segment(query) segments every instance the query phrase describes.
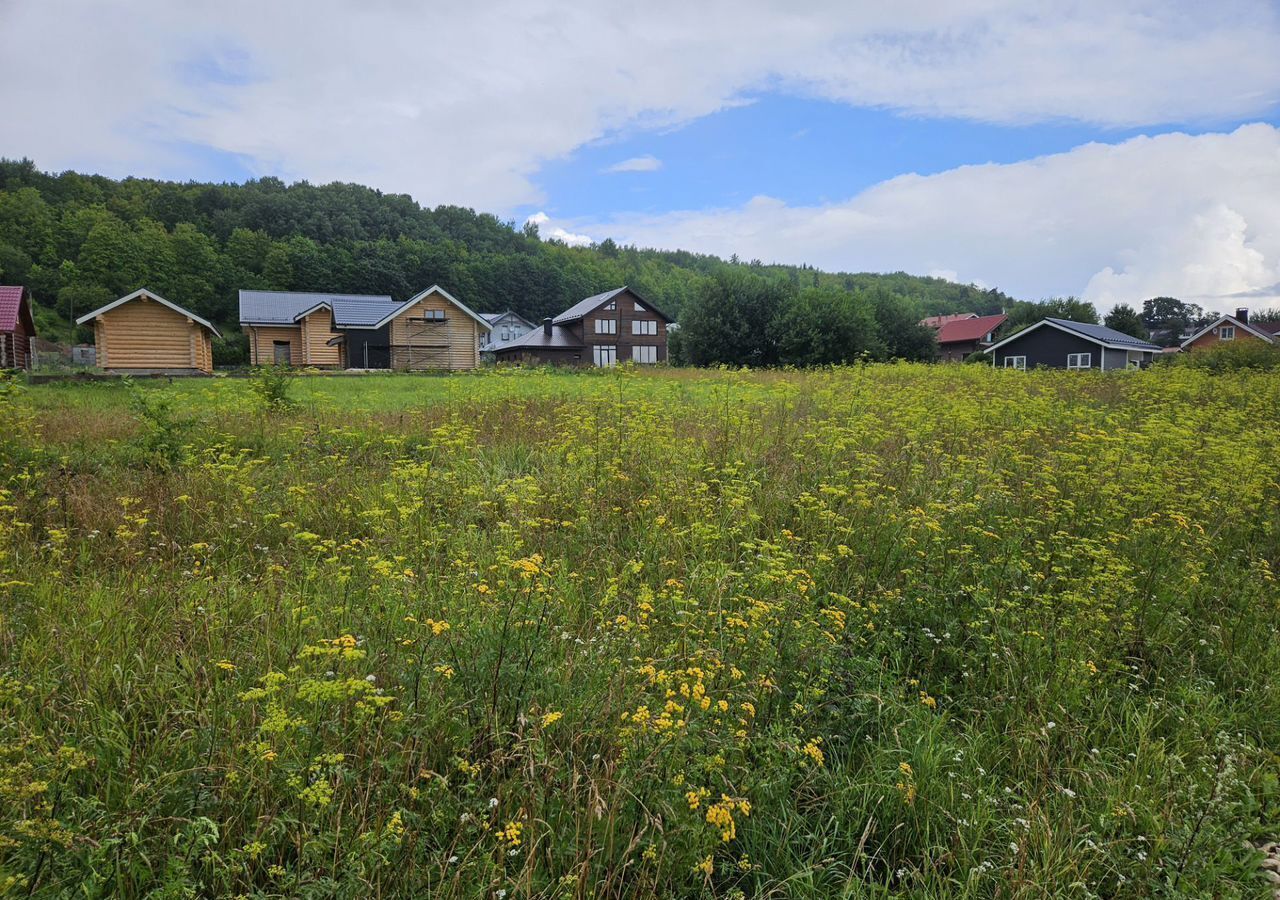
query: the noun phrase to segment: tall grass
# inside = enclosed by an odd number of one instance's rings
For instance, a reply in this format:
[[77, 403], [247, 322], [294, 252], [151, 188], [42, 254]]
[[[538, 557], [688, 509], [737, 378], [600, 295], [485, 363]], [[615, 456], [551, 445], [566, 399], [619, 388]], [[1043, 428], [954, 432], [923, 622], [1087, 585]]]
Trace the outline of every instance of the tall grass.
[[[980, 367], [875, 366], [807, 373], [638, 373], [296, 379], [293, 407], [266, 409], [246, 383], [224, 380], [134, 386], [50, 386], [7, 392], [0, 488], [0, 887], [27, 896], [813, 897], [1260, 896], [1263, 886], [1242, 841], [1275, 834], [1280, 821], [1276, 562], [1280, 556], [1280, 385], [1268, 375], [1177, 370], [1143, 373], [1004, 373]], [[187, 423], [156, 442], [154, 410]]]

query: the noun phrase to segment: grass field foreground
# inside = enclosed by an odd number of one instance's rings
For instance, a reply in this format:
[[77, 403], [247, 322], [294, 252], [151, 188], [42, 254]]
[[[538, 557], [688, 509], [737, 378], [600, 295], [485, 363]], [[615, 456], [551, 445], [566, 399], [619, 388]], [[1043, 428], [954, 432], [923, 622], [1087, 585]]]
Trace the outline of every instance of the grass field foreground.
[[1280, 606], [1273, 571], [1280, 562], [1280, 378], [1194, 371], [1005, 373], [978, 366], [883, 365], [812, 372], [508, 372], [446, 377], [297, 378], [291, 409], [266, 408], [247, 379], [0, 388], [0, 894], [96, 897], [780, 897], [1263, 896], [1256, 858], [1241, 843], [1280, 831]]

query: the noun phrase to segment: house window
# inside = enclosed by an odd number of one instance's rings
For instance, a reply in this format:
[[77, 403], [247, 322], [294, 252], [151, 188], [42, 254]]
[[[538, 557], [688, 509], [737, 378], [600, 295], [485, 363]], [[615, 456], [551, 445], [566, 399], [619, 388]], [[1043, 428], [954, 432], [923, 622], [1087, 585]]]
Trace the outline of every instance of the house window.
[[610, 303], [603, 307], [604, 310], [611, 311], [616, 311], [617, 307], [616, 301], [611, 301]]
[[617, 334], [617, 319], [595, 319], [595, 334]]
[[616, 346], [610, 345], [598, 345], [593, 347], [593, 357], [594, 365], [598, 367], [610, 367], [616, 365], [617, 361], [617, 350]]
[[1220, 326], [1219, 333], [1219, 339], [1222, 341], [1229, 341], [1234, 339], [1235, 335], [1235, 326]]
[[289, 365], [291, 362], [291, 343], [288, 341], [273, 341], [273, 362], [277, 365]]
[[1025, 371], [1026, 367], [1026, 356], [1004, 356], [1004, 367], [1018, 370]]
[[445, 310], [422, 310], [423, 314], [421, 317], [411, 317], [407, 319], [410, 324], [416, 324], [437, 323], [445, 321]]
[[657, 347], [650, 345], [636, 345], [632, 347], [632, 358], [633, 362], [643, 364], [653, 364], [657, 362]]
[[657, 335], [657, 322], [653, 320], [632, 320], [632, 335]]
[[509, 327], [504, 325], [501, 330], [501, 340], [505, 341], [510, 339], [510, 331]]
[[1067, 355], [1067, 369], [1086, 369], [1091, 368], [1091, 353], [1075, 353]]

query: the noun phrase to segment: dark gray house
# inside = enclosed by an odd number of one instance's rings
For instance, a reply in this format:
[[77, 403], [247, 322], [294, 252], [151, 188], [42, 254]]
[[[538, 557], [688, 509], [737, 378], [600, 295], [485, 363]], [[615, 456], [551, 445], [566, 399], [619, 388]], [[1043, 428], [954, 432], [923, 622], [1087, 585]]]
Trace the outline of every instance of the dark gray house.
[[993, 367], [1023, 370], [1039, 367], [1075, 369], [1111, 370], [1146, 367], [1161, 350], [1158, 345], [1100, 325], [1082, 323], [1056, 318], [1045, 319], [995, 344], [984, 352], [992, 355]]

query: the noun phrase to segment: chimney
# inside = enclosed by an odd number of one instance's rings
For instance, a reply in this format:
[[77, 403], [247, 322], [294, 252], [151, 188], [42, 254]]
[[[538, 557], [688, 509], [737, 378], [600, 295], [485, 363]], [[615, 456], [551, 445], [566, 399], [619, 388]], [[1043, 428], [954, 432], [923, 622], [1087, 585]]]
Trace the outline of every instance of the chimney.
[[1236, 311], [1235, 318], [1243, 324], [1248, 324], [1248, 318], [1249, 312], [1248, 308], [1238, 308]]
[[549, 337], [552, 333], [552, 318], [544, 318], [542, 326], [544, 334]]

